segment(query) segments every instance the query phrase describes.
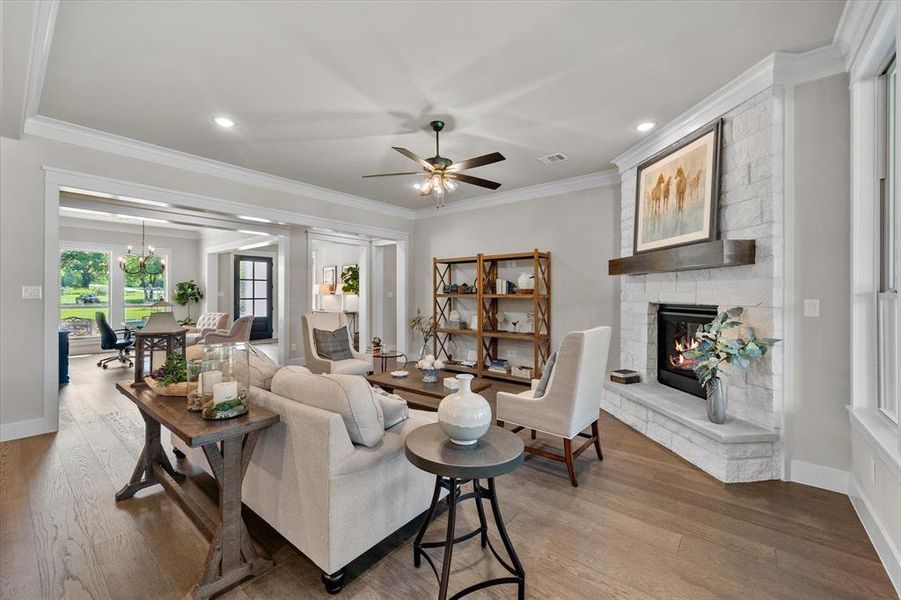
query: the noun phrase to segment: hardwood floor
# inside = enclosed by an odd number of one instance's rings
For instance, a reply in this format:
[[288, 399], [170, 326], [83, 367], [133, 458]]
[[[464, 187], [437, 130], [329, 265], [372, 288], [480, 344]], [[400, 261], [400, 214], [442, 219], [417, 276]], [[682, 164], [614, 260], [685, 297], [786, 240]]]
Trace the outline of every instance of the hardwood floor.
[[[601, 464], [590, 452], [575, 461], [580, 487], [571, 487], [563, 464], [531, 457], [515, 473], [498, 479], [498, 492], [507, 527], [525, 568], [527, 597], [545, 599], [618, 598], [626, 599], [801, 598], [897, 598], [890, 583], [846, 496], [796, 484], [775, 482], [726, 486], [604, 413], [599, 427], [605, 459]], [[144, 426], [136, 408], [113, 389], [113, 382], [123, 376], [122, 369], [99, 370], [94, 356], [71, 359], [72, 383], [62, 388], [59, 433], [0, 444], [0, 598], [14, 600], [53, 598], [181, 598], [197, 579], [208, 545], [162, 488], [149, 488], [117, 506], [112, 495], [130, 476], [141, 447]], [[436, 597], [438, 585], [430, 569], [412, 567], [412, 540], [419, 522], [412, 523], [349, 566], [347, 585], [340, 595], [349, 600]], [[276, 568], [225, 593], [221, 598], [326, 598], [316, 567], [257, 517], [246, 511], [252, 533], [277, 561]], [[470, 541], [454, 549], [452, 591], [501, 572], [477, 542]], [[470, 501], [458, 511], [458, 532], [478, 522]], [[473, 594], [474, 598], [513, 598], [512, 585]], [[211, 479], [194, 469], [198, 493], [212, 494]], [[441, 513], [429, 536], [440, 536], [447, 517]], [[559, 450], [559, 441], [539, 439]], [[192, 470], [183, 460], [178, 468]]]

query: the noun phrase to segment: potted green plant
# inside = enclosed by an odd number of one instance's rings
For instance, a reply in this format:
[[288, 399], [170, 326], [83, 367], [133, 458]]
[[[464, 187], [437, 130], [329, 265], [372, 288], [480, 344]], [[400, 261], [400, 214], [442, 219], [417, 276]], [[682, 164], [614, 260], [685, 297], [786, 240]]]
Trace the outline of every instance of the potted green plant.
[[190, 325], [194, 323], [191, 317], [191, 302], [198, 303], [204, 298], [199, 285], [193, 280], [189, 280], [176, 283], [176, 289], [172, 296], [174, 302], [182, 306], [187, 306], [187, 318], [181, 322], [182, 325]]
[[359, 295], [359, 269], [357, 265], [352, 265], [345, 268], [341, 273], [342, 285], [342, 292], [345, 294], [350, 294]]
[[707, 393], [707, 416], [712, 423], [723, 424], [726, 419], [726, 396], [721, 377], [748, 367], [751, 361], [763, 357], [767, 350], [780, 340], [771, 338], [758, 338], [751, 328], [747, 328], [747, 339], [726, 333], [742, 325], [740, 318], [744, 311], [743, 307], [734, 307], [722, 312], [710, 323], [699, 327], [694, 337], [695, 341], [694, 347], [682, 353], [685, 358], [696, 362], [694, 369], [700, 383]]

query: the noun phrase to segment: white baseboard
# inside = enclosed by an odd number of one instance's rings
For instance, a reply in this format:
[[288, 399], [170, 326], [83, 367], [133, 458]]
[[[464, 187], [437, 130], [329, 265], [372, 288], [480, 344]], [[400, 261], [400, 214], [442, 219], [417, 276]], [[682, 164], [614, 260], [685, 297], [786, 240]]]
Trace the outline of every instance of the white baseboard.
[[847, 494], [849, 489], [849, 472], [796, 460], [792, 460], [790, 464], [790, 477], [791, 481], [840, 493]]
[[4, 442], [37, 435], [54, 432], [57, 430], [55, 424], [47, 419], [41, 418], [31, 420], [14, 422], [5, 424], [0, 424], [0, 442]]
[[851, 477], [849, 483], [849, 496], [853, 506], [867, 533], [897, 593], [901, 598], [901, 553], [892, 543], [889, 537], [884, 534], [885, 530], [876, 513], [871, 510], [869, 503], [863, 494], [861, 486], [856, 482], [855, 478]]

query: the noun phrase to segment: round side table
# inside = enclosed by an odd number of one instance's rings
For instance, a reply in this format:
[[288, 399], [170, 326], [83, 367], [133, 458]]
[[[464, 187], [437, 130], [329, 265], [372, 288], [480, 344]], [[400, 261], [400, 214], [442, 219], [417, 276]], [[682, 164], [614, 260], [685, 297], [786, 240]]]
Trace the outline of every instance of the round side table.
[[388, 361], [392, 359], [403, 357], [404, 359], [404, 369], [409, 361], [405, 353], [394, 351], [383, 350], [379, 355], [373, 355], [373, 359], [380, 359], [380, 365], [381, 369], [380, 372], [385, 372], [387, 369]]
[[[414, 566], [418, 568], [424, 556], [439, 580], [439, 600], [447, 600], [453, 545], [479, 535], [482, 547], [488, 546], [499, 563], [509, 572], [511, 576], [491, 579], [474, 584], [452, 595], [449, 600], [455, 600], [475, 591], [491, 586], [510, 583], [517, 584], [518, 600], [524, 600], [524, 571], [508, 535], [501, 515], [496, 492], [495, 477], [511, 472], [523, 462], [524, 445], [520, 437], [495, 425], [473, 446], [460, 446], [451, 442], [441, 430], [439, 424], [433, 423], [416, 429], [406, 437], [405, 454], [413, 465], [437, 476], [431, 504], [414, 542]], [[448, 490], [448, 524], [445, 542], [423, 542], [423, 538], [434, 515], [442, 489]], [[473, 531], [455, 538], [456, 504], [469, 499], [475, 499], [480, 525]], [[497, 529], [510, 563], [501, 558], [488, 537], [488, 527], [482, 500], [489, 502]], [[440, 575], [434, 563], [424, 549], [444, 546], [442, 569]], [[464, 492], [461, 485], [472, 482], [472, 492]], [[481, 478], [487, 480], [487, 487], [480, 483]]]

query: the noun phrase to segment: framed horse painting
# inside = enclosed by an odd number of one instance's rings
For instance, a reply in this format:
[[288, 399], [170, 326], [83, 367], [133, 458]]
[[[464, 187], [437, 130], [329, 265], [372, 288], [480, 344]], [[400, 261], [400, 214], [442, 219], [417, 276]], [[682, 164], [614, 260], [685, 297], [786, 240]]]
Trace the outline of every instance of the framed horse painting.
[[633, 249], [635, 254], [661, 249], [714, 240], [717, 236], [717, 220], [719, 189], [719, 168], [722, 119], [718, 119], [668, 147], [638, 166], [637, 171], [636, 210]]

